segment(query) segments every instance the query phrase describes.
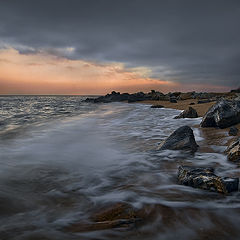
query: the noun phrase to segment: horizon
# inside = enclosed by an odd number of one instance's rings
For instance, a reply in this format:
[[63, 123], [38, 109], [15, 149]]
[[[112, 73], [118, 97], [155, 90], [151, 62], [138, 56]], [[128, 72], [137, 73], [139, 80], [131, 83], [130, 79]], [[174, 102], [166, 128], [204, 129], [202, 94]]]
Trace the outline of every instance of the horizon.
[[28, 0], [19, 1], [15, 0], [5, 2], [1, 1], [0, 15], [0, 95], [104, 95], [114, 90], [118, 92], [148, 92], [153, 89], [164, 93], [177, 91], [186, 92], [194, 91], [199, 92], [227, 92], [238, 87], [240, 75], [238, 60], [240, 56], [240, 35], [238, 31], [238, 23], [240, 19], [240, 2], [221, 0], [194, 2], [188, 0], [178, 1], [174, 0], [170, 2], [153, 0], [147, 1], [142, 0], [118, 1], [103, 0], [100, 4], [97, 0], [81, 1], [47, 1], [35, 2]]

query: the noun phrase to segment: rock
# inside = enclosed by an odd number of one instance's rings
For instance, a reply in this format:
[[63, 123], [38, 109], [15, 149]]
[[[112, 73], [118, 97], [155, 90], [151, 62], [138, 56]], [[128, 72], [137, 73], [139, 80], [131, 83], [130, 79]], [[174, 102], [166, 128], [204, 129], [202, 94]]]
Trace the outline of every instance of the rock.
[[193, 131], [189, 126], [182, 126], [175, 131], [165, 140], [159, 145], [158, 150], [164, 150], [168, 149], [173, 150], [185, 150], [193, 152], [197, 151], [198, 146], [196, 143]]
[[177, 103], [177, 101], [176, 97], [172, 96], [174, 97], [170, 97], [169, 101], [172, 103]]
[[197, 112], [194, 108], [190, 107], [189, 108], [188, 110], [185, 110], [179, 115], [175, 117], [174, 118], [174, 119], [185, 118], [198, 118], [198, 116]]
[[233, 127], [232, 126], [229, 130], [229, 135], [232, 136], [236, 136], [237, 135], [239, 130], [237, 129], [239, 128]]
[[228, 160], [231, 161], [236, 162], [240, 162], [240, 137], [239, 139], [235, 141], [231, 144], [230, 145], [227, 149], [226, 151], [228, 155]]
[[214, 169], [212, 168], [197, 167], [185, 166], [180, 166], [178, 170], [178, 182], [183, 185], [189, 186], [206, 190], [215, 191], [221, 193], [229, 193], [234, 191], [238, 191], [239, 179], [237, 178], [220, 177], [214, 174]]
[[209, 99], [215, 95], [213, 93], [201, 92], [199, 93], [197, 93], [196, 96], [197, 99]]
[[189, 92], [185, 93], [181, 93], [179, 96], [179, 99], [182, 100], [193, 99], [194, 97], [195, 92]]
[[202, 104], [212, 102], [208, 99], [204, 99], [206, 100], [198, 100], [198, 104]]
[[235, 93], [240, 93], [240, 87], [238, 88], [230, 91], [230, 92]]
[[195, 105], [195, 103], [193, 102], [188, 105]]
[[221, 99], [221, 100], [211, 107], [204, 116], [200, 125], [202, 127], [215, 127], [224, 128], [229, 127], [238, 123], [240, 123], [240, 101], [230, 100]]
[[140, 222], [144, 219], [147, 214], [144, 211], [133, 208], [130, 204], [124, 203], [117, 203], [114, 205], [109, 207], [102, 210], [96, 214], [90, 217], [90, 221], [86, 222], [83, 222], [75, 223], [65, 228], [65, 231], [76, 232], [82, 232], [95, 231], [107, 229], [118, 228], [127, 228], [132, 227]]
[[164, 95], [164, 94], [160, 92], [154, 92], [156, 91], [150, 93], [151, 97], [150, 99], [153, 100], [169, 100], [169, 98]]
[[162, 105], [152, 105], [151, 108], [164, 108], [164, 106]]

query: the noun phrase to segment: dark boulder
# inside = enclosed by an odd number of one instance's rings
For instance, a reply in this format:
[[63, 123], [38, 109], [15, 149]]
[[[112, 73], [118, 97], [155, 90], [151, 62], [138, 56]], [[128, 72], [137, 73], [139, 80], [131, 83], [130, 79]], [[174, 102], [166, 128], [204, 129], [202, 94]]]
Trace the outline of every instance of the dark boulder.
[[240, 87], [238, 88], [230, 91], [230, 92], [235, 93], [240, 93]]
[[235, 127], [231, 127], [229, 130], [229, 135], [232, 136], [237, 136], [239, 130], [237, 130], [239, 129]]
[[180, 166], [178, 170], [178, 182], [183, 185], [189, 186], [206, 190], [215, 191], [221, 193], [229, 193], [234, 191], [238, 191], [239, 180], [238, 178], [220, 177], [214, 174], [214, 169], [212, 168], [197, 167], [187, 166]]
[[202, 127], [215, 127], [224, 128], [229, 127], [236, 124], [240, 122], [240, 101], [230, 100], [221, 99], [221, 100], [211, 107], [204, 116], [200, 125]]
[[162, 105], [152, 105], [151, 108], [164, 108], [164, 106]]
[[198, 116], [197, 112], [194, 108], [190, 107], [189, 108], [188, 110], [185, 110], [179, 115], [173, 118], [176, 118], [174, 119], [185, 118], [198, 118]]
[[228, 155], [228, 159], [229, 161], [238, 162], [239, 164], [240, 160], [240, 137], [239, 139], [235, 141], [231, 144], [229, 146], [226, 151]]
[[186, 150], [192, 152], [198, 151], [197, 150], [198, 146], [196, 143], [193, 131], [189, 126], [182, 126], [175, 131], [165, 140], [159, 145], [158, 150], [164, 150], [168, 149], [173, 150]]

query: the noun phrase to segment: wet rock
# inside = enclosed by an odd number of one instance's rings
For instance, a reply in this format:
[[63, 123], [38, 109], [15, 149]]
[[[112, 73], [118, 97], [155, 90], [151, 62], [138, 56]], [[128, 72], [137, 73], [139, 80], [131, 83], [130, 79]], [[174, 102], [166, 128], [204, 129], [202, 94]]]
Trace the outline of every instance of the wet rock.
[[162, 105], [152, 105], [151, 108], [164, 108], [164, 106]]
[[237, 130], [239, 129], [235, 127], [231, 127], [229, 130], [229, 135], [232, 136], [237, 136], [239, 130]]
[[185, 166], [180, 166], [178, 170], [178, 182], [183, 185], [189, 186], [206, 190], [215, 191], [221, 193], [229, 193], [238, 190], [239, 180], [240, 179], [236, 178], [220, 177], [214, 174], [214, 169], [212, 168], [197, 167]]
[[94, 231], [115, 228], [129, 228], [134, 226], [138, 223], [142, 221], [146, 216], [146, 215], [145, 211], [138, 209], [133, 208], [130, 204], [124, 203], [116, 203], [116, 204], [101, 210], [97, 213], [91, 216], [88, 222], [82, 222], [73, 224], [70, 226], [65, 228], [66, 231], [75, 232], [79, 232]]
[[221, 99], [221, 100], [211, 107], [204, 116], [200, 125], [202, 127], [215, 127], [224, 128], [229, 127], [238, 123], [240, 123], [240, 101], [230, 100]]
[[231, 144], [229, 146], [226, 151], [228, 155], [228, 159], [229, 161], [238, 162], [239, 164], [240, 160], [240, 137], [239, 139], [235, 141]]
[[189, 126], [182, 126], [175, 131], [165, 140], [159, 145], [158, 150], [164, 150], [168, 149], [173, 150], [184, 150], [193, 152], [197, 151], [198, 146], [196, 143], [193, 131]]
[[202, 104], [212, 102], [208, 99], [204, 99], [206, 100], [198, 100], [198, 104]]
[[185, 110], [179, 115], [173, 118], [176, 118], [174, 119], [185, 118], [198, 118], [198, 116], [197, 112], [194, 108], [190, 107], [189, 108], [188, 110]]

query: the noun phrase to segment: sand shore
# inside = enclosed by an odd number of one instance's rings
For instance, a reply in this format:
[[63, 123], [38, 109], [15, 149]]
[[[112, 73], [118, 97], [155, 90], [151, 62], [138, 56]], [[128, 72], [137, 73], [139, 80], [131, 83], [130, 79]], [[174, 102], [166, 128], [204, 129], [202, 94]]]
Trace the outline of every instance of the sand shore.
[[[141, 101], [141, 103], [149, 104], [154, 105], [162, 105], [166, 108], [178, 109], [179, 110], [184, 110], [188, 109], [189, 106], [193, 107], [197, 112], [199, 116], [200, 117], [201, 117], [207, 112], [210, 107], [216, 103], [215, 101], [213, 102], [198, 104], [197, 105], [198, 100], [196, 99], [190, 99], [186, 100], [178, 100], [178, 102], [176, 103], [172, 103], [168, 101], [152, 101], [154, 100], [146, 101]], [[194, 105], [190, 105], [190, 103], [195, 103]]]

